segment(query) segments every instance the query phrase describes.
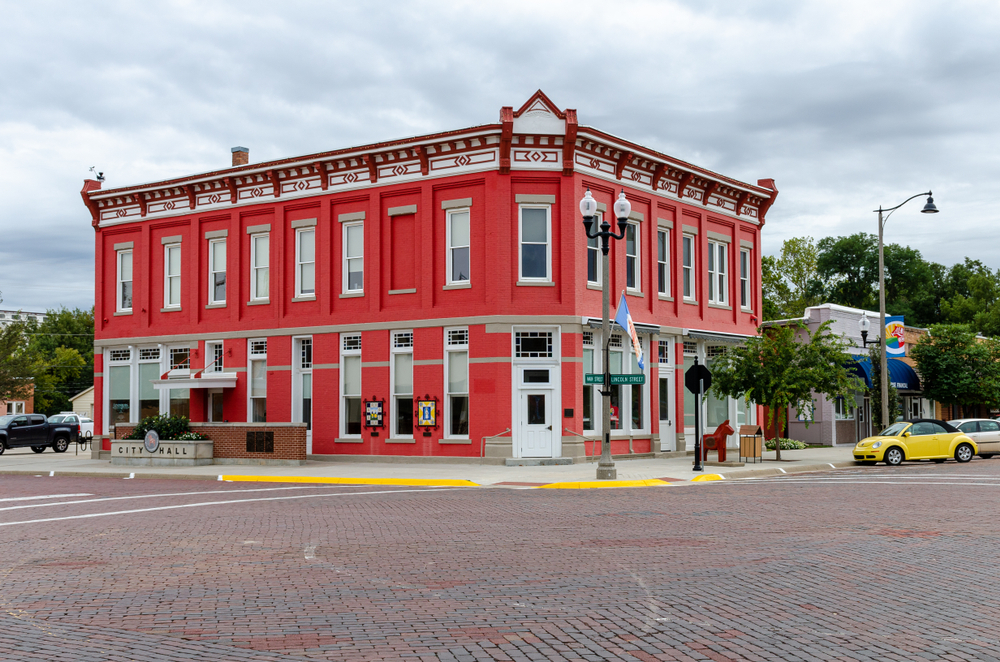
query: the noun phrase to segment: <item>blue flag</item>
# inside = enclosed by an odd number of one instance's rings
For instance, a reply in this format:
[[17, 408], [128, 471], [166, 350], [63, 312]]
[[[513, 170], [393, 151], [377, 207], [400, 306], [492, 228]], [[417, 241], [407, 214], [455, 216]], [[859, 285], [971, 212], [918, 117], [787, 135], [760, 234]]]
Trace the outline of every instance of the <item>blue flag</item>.
[[623, 290], [620, 300], [619, 306], [614, 320], [630, 337], [632, 341], [634, 351], [637, 357], [638, 363], [640, 370], [645, 370], [644, 358], [642, 350], [642, 346], [635, 329], [634, 324], [627, 305], [624, 291]]

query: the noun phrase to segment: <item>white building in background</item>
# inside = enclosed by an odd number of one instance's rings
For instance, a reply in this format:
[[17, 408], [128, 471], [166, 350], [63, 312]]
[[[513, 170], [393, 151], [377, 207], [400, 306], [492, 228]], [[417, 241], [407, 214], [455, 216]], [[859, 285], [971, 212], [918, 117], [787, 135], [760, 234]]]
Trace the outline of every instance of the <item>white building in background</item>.
[[26, 321], [34, 318], [39, 324], [45, 321], [46, 317], [46, 313], [42, 312], [37, 312], [17, 310], [0, 310], [0, 328], [16, 321]]

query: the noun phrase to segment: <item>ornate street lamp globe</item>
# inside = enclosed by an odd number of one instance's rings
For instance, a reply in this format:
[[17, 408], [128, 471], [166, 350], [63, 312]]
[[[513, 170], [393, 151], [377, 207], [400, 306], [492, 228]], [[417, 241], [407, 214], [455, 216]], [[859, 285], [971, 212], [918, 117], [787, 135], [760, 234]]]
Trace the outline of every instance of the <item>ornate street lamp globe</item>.
[[866, 336], [870, 328], [870, 322], [867, 317], [867, 316], [864, 312], [859, 321], [859, 328], [862, 334]]
[[597, 204], [588, 187], [584, 196], [579, 203], [581, 214], [585, 217], [591, 217], [596, 215], [597, 211]]
[[631, 205], [627, 198], [623, 189], [614, 205], [614, 211], [617, 219], [627, 219], [631, 211]]
[[927, 201], [925, 205], [921, 211], [921, 213], [930, 214], [938, 213], [939, 211], [934, 203], [932, 196], [928, 196]]

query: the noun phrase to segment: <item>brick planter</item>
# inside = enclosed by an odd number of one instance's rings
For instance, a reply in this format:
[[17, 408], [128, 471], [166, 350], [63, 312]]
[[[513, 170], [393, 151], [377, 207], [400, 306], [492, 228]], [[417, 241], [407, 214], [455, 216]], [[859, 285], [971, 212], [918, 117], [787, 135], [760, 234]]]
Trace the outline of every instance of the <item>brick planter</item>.
[[[300, 465], [306, 462], [306, 427], [304, 423], [190, 423], [191, 430], [209, 437], [212, 444], [212, 464], [281, 465]], [[126, 437], [133, 431], [134, 425], [118, 425], [116, 432], [119, 439]], [[141, 439], [134, 442], [141, 446]], [[112, 446], [119, 442], [112, 440]], [[112, 450], [112, 460], [116, 453]]]

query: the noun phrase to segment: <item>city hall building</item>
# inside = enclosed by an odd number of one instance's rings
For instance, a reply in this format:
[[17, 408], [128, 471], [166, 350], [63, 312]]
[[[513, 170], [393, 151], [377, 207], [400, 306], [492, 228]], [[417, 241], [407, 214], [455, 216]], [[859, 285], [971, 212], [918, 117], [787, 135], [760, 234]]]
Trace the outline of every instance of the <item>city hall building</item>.
[[[632, 206], [624, 240], [612, 242], [609, 279], [613, 309], [624, 290], [647, 359], [641, 371], [627, 336], [616, 327], [610, 340], [611, 373], [642, 376], [612, 387], [612, 452], [620, 456], [682, 450], [693, 446], [694, 398], [683, 389], [683, 371], [697, 357], [706, 362], [756, 332], [761, 308], [760, 250], [765, 214], [778, 195], [773, 180], [744, 183], [578, 123], [576, 110], [560, 110], [540, 90], [518, 109], [502, 107], [499, 122], [412, 138], [251, 164], [245, 148], [234, 148], [232, 168], [104, 191], [98, 181], [86, 181], [82, 192], [96, 235], [95, 420], [105, 450], [143, 417], [163, 413], [183, 414], [215, 440], [215, 458], [242, 461], [296, 461], [333, 456], [417, 456], [433, 458], [571, 458], [576, 461], [600, 454], [602, 396], [584, 375], [601, 373], [601, 260], [597, 240], [587, 240], [578, 204], [588, 188], [606, 215], [623, 189]], [[742, 401], [708, 397], [703, 408], [706, 425], [753, 422], [759, 414]]]

